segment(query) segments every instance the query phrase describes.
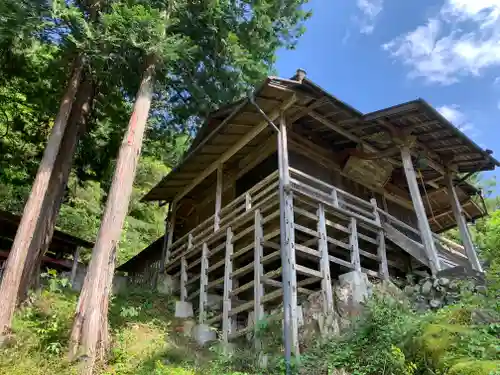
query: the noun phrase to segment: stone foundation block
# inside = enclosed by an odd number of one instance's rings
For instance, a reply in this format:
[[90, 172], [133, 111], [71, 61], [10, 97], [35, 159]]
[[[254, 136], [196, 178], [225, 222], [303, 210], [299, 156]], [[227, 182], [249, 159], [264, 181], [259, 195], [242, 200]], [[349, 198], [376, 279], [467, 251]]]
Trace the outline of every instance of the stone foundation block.
[[193, 312], [193, 308], [192, 303], [180, 301], [176, 301], [175, 312], [175, 317], [180, 318], [188, 318], [193, 317], [194, 313]]

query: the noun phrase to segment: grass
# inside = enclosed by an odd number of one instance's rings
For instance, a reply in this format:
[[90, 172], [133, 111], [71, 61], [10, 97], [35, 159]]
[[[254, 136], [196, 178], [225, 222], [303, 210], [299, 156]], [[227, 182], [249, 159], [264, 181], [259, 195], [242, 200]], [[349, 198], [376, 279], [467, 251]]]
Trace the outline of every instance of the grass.
[[[355, 329], [338, 338], [319, 342], [301, 357], [300, 374], [323, 375], [336, 369], [346, 369], [348, 375], [500, 375], [500, 323], [477, 325], [471, 320], [471, 314], [475, 307], [464, 303], [419, 316], [407, 306], [386, 298], [375, 298], [369, 302], [359, 321], [355, 322]], [[180, 329], [182, 322], [173, 316], [175, 302], [170, 298], [146, 291], [131, 290], [111, 299], [109, 317], [112, 342], [108, 361], [95, 375], [263, 375], [255, 368], [256, 358], [250, 348], [242, 346], [231, 355], [224, 353], [217, 347], [210, 349], [202, 348], [183, 335]], [[0, 351], [0, 375], [68, 375], [77, 374], [75, 366], [66, 360], [67, 342], [78, 295], [55, 284], [35, 297], [16, 312], [13, 327], [14, 334]], [[282, 374], [283, 370], [280, 344], [281, 330], [276, 331], [273, 325], [264, 324], [260, 334], [268, 353], [272, 353], [266, 374]]]

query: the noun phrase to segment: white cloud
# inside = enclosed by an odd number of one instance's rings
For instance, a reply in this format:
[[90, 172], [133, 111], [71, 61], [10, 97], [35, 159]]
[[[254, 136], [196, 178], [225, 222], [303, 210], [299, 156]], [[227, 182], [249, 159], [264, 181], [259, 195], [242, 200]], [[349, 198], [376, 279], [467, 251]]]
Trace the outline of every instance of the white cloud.
[[467, 133], [471, 136], [475, 134], [476, 130], [473, 124], [469, 122], [466, 115], [461, 111], [459, 106], [455, 104], [451, 105], [445, 105], [437, 108], [437, 111], [442, 115], [456, 127], [463, 132]]
[[446, 0], [438, 13], [428, 20], [426, 24], [418, 27], [414, 30], [402, 35], [383, 45], [384, 49], [394, 57], [410, 67], [410, 77], [422, 77], [429, 83], [451, 84], [457, 82], [464, 76], [478, 76], [488, 68], [500, 66], [500, 0]]
[[374, 31], [376, 19], [383, 9], [383, 0], [357, 0], [356, 4], [362, 15], [354, 19], [359, 23], [360, 28], [360, 32], [364, 34], [370, 34]]

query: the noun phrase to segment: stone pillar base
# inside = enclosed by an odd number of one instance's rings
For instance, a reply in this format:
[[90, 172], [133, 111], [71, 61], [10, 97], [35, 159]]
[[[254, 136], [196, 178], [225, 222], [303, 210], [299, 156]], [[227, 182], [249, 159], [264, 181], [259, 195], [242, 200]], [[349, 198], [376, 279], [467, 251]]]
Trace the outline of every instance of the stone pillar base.
[[194, 313], [193, 312], [193, 308], [192, 304], [188, 302], [178, 301], [176, 302], [175, 311], [175, 317], [180, 318], [188, 318], [193, 317]]

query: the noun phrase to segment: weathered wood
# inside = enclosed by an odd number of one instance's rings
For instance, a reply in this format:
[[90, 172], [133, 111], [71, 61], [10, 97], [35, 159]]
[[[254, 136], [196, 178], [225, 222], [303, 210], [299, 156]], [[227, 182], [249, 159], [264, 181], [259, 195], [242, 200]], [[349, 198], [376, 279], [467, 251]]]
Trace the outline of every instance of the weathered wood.
[[264, 272], [262, 263], [263, 253], [263, 249], [262, 245], [263, 239], [262, 217], [259, 209], [255, 210], [254, 233], [254, 329], [255, 327], [254, 343], [256, 350], [260, 350], [262, 345], [257, 334], [258, 324], [264, 317], [264, 307], [262, 301], [264, 290], [262, 279]]
[[[380, 278], [384, 280], [389, 280], [389, 273], [387, 257], [386, 248], [385, 237], [385, 233], [381, 229], [377, 235], [377, 254], [380, 262], [379, 265], [379, 270]], [[373, 197], [370, 201], [373, 207], [373, 212], [375, 217], [375, 221], [380, 225], [382, 224], [378, 208], [377, 200]]]
[[429, 266], [433, 275], [435, 275], [441, 269], [435, 245], [432, 236], [432, 232], [427, 217], [425, 209], [419, 189], [415, 171], [413, 165], [410, 149], [406, 145], [401, 148], [401, 156], [403, 163], [405, 173], [413, 203], [415, 212], [417, 216], [420, 233], [429, 262]]
[[351, 220], [349, 227], [350, 233], [350, 238], [351, 258], [351, 262], [354, 267], [354, 270], [361, 272], [360, 252], [359, 247], [358, 241], [357, 226], [357, 222], [354, 216]]
[[448, 172], [445, 176], [445, 181], [448, 191], [448, 193], [453, 214], [459, 230], [460, 236], [468, 258], [472, 268], [482, 273], [482, 267], [477, 256], [475, 249], [466, 220], [463, 214], [463, 211], [461, 206], [453, 183], [453, 179], [452, 175]]
[[427, 266], [430, 264], [425, 251], [423, 245], [411, 239], [388, 223], [383, 224], [384, 228], [384, 232], [388, 239], [397, 245], [414, 258], [423, 264]]
[[283, 112], [280, 117], [280, 132], [278, 135], [278, 159], [280, 179], [280, 207], [281, 213], [280, 217], [281, 237], [281, 252], [283, 275], [284, 310], [285, 348], [285, 359], [289, 363], [292, 351], [298, 358], [299, 352], [297, 308], [297, 286], [295, 256], [295, 232], [293, 202], [293, 196], [290, 187], [290, 171], [288, 157], [287, 130], [285, 117]]
[[[175, 197], [174, 201], [178, 202], [195, 187], [217, 169], [220, 164], [224, 163], [265, 129], [268, 125], [267, 120], [263, 120], [237, 142], [229, 149], [225, 152], [215, 161], [209, 166], [181, 192]], [[296, 100], [295, 94], [282, 103], [283, 104], [271, 112], [268, 116], [272, 121], [280, 115], [280, 113], [290, 107]]]
[[200, 276], [200, 287], [199, 291], [200, 295], [199, 302], [199, 323], [202, 324], [206, 318], [206, 307], [208, 300], [208, 275], [209, 263], [208, 256], [209, 252], [208, 247], [205, 242], [202, 246], [202, 250]]
[[[168, 232], [166, 249], [165, 254], [165, 263], [168, 263], [170, 261], [172, 245], [173, 241], [173, 236], [175, 227], [176, 219], [176, 208], [177, 206], [175, 202], [171, 204], [170, 215], [168, 223]], [[162, 271], [164, 271], [165, 267], [165, 265], [163, 265], [163, 267]]]
[[296, 251], [302, 252], [302, 253], [310, 255], [316, 258], [321, 258], [321, 254], [320, 251], [301, 245], [297, 243], [296, 242], [295, 247]]
[[330, 264], [327, 239], [327, 231], [326, 227], [324, 206], [319, 203], [317, 214], [318, 217], [317, 230], [319, 234], [318, 243], [318, 250], [321, 256], [320, 267], [322, 275], [322, 280], [321, 284], [324, 304], [323, 305], [325, 314], [333, 311], [334, 307], [333, 295], [330, 271]]
[[247, 211], [251, 209], [252, 205], [252, 200], [250, 194], [247, 192], [245, 195], [245, 210]]
[[232, 330], [231, 305], [231, 296], [233, 284], [232, 268], [233, 268], [232, 260], [233, 246], [233, 233], [231, 227], [228, 227], [226, 231], [226, 249], [225, 260], [224, 281], [223, 304], [222, 331], [222, 338], [223, 342], [227, 343]]
[[184, 302], [187, 301], [187, 287], [186, 289], [188, 279], [188, 275], [186, 270], [187, 268], [187, 263], [185, 257], [181, 258], [181, 264], [180, 285], [180, 301]]
[[[180, 300], [184, 303], [187, 299], [187, 282], [188, 284], [187, 264], [186, 257], [181, 257], [180, 264], [181, 264], [180, 279]], [[191, 249], [193, 246], [192, 239], [193, 239], [192, 235], [188, 235], [188, 249]], [[201, 273], [200, 276], [201, 278]]]
[[217, 168], [216, 175], [216, 190], [215, 203], [214, 226], [214, 230], [215, 232], [219, 230], [221, 217], [220, 219], [220, 214], [222, 202], [223, 180], [223, 166], [222, 164]]
[[307, 276], [316, 277], [319, 279], [322, 279], [322, 273], [316, 270], [314, 270], [310, 268], [296, 264], [295, 266], [296, 272]]

